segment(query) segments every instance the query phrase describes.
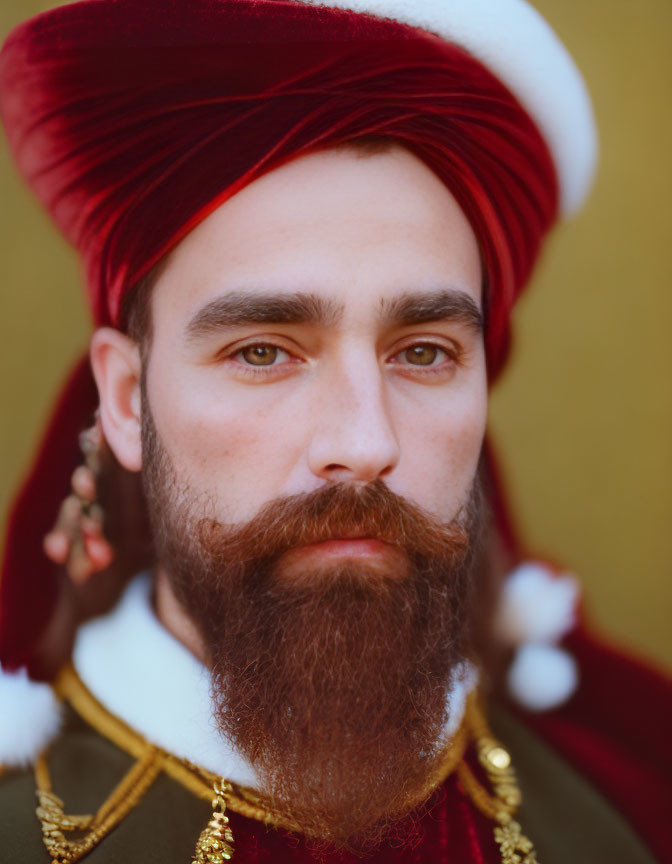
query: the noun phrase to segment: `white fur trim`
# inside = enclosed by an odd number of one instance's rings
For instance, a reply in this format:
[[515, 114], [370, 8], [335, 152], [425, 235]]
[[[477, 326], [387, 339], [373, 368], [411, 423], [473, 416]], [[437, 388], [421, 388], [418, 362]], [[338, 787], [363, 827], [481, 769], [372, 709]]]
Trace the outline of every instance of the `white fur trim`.
[[37, 757], [57, 737], [61, 724], [61, 707], [49, 685], [31, 681], [24, 670], [17, 673], [0, 671], [0, 764], [9, 767], [24, 767], [35, 761]]
[[453, 683], [447, 705], [448, 719], [443, 733], [447, 739], [451, 738], [457, 731], [462, 721], [465, 712], [467, 696], [476, 689], [479, 679], [478, 673], [475, 667], [469, 662], [465, 662], [454, 673]]
[[[146, 574], [134, 580], [126, 590], [119, 604], [110, 614], [82, 625], [78, 633], [73, 656], [75, 668], [86, 686], [105, 707], [150, 741], [174, 754], [240, 784], [254, 787], [258, 784], [254, 769], [226, 740], [218, 731], [212, 709], [209, 672], [186, 648], [169, 634], [156, 618], [151, 605], [151, 580]], [[448, 704], [449, 719], [445, 732], [448, 737], [454, 734], [463, 717], [467, 695], [477, 684], [477, 673], [468, 663], [458, 671]]]
[[78, 633], [73, 654], [73, 663], [84, 684], [103, 705], [148, 740], [174, 754], [240, 784], [255, 786], [256, 779], [253, 769], [218, 732], [211, 708], [210, 677], [206, 668], [160, 624], [153, 611], [151, 603], [151, 580], [143, 575], [132, 582], [113, 611], [107, 615], [84, 624]]
[[572, 695], [578, 683], [578, 671], [574, 659], [565, 651], [554, 645], [575, 626], [579, 588], [576, 579], [568, 574], [557, 575], [550, 568], [539, 562], [526, 562], [514, 570], [503, 584], [494, 624], [496, 635], [507, 644], [518, 647], [507, 676], [507, 685], [511, 696], [523, 706], [532, 710], [544, 710], [560, 705]]
[[563, 215], [569, 216], [581, 207], [591, 187], [597, 160], [597, 135], [591, 103], [584, 81], [569, 53], [545, 19], [525, 0], [303, 0], [309, 4], [349, 10], [395, 20], [430, 31], [463, 47], [487, 67], [511, 90], [533, 119], [547, 143], [555, 164], [560, 187], [560, 207]]
[[579, 591], [577, 581], [569, 574], [558, 576], [541, 564], [531, 562], [523, 564], [513, 571], [503, 585], [495, 623], [496, 633], [509, 644], [515, 645], [530, 641], [539, 642], [556, 642], [572, 629], [575, 623], [575, 612]]
[[523, 706], [533, 711], [544, 711], [558, 706], [566, 701], [574, 691], [578, 683], [578, 673], [575, 659], [564, 650], [550, 645], [529, 643], [520, 647], [517, 651], [508, 673], [507, 682], [510, 694]]

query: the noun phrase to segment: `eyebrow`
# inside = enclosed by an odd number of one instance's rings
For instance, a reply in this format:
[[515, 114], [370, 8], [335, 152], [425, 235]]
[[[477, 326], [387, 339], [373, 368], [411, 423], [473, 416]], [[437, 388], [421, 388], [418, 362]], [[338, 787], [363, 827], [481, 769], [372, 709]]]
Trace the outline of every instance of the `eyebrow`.
[[257, 324], [310, 324], [327, 327], [336, 323], [342, 315], [343, 306], [317, 295], [308, 293], [278, 294], [263, 294], [244, 292], [233, 292], [209, 302], [192, 318], [186, 328], [187, 338], [193, 340], [211, 335], [222, 329]]
[[388, 322], [406, 326], [439, 321], [453, 321], [464, 325], [478, 335], [484, 331], [484, 321], [482, 313], [475, 301], [463, 291], [453, 288], [446, 288], [422, 293], [408, 292], [396, 297], [381, 300], [381, 317]]
[[[293, 293], [265, 294], [237, 291], [212, 300], [199, 310], [189, 322], [186, 328], [187, 340], [193, 341], [213, 335], [226, 328], [263, 324], [308, 324], [324, 327], [334, 326], [343, 317], [344, 305], [312, 293]], [[380, 300], [380, 317], [386, 324], [407, 326], [438, 321], [455, 321], [478, 333], [483, 332], [483, 317], [477, 305], [469, 295], [454, 287], [425, 292], [407, 292], [393, 298]]]

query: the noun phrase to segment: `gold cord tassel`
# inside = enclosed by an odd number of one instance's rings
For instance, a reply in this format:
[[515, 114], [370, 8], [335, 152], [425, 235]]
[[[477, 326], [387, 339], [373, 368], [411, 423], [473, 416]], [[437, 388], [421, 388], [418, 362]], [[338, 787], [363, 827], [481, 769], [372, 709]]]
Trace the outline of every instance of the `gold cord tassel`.
[[222, 780], [219, 785], [215, 784], [214, 789], [215, 796], [212, 802], [213, 813], [210, 821], [199, 837], [192, 864], [223, 864], [233, 858], [233, 836], [226, 813], [226, 797], [232, 790], [230, 784]]

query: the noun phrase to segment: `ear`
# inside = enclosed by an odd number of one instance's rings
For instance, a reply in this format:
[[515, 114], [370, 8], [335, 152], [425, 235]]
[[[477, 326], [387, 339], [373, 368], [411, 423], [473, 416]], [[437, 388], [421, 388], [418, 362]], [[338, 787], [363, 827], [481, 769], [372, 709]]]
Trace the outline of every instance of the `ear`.
[[141, 394], [140, 387], [141, 361], [139, 347], [134, 341], [120, 331], [110, 328], [100, 328], [93, 334], [90, 350], [90, 359], [100, 398], [100, 417], [105, 438], [120, 464], [128, 470], [136, 472], [140, 470], [142, 461], [141, 434]]

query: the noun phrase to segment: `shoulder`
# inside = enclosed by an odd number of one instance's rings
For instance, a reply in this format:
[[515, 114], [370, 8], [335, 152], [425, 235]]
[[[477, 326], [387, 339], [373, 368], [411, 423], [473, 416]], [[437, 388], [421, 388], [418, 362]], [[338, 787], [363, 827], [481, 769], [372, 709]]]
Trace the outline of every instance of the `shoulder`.
[[667, 827], [672, 806], [672, 735], [672, 681], [661, 672], [601, 640], [581, 625], [574, 629], [564, 641], [564, 647], [575, 657], [578, 668], [578, 687], [567, 703], [553, 710], [539, 713], [515, 709], [516, 718], [562, 757], [604, 797], [631, 825], [661, 862], [672, 862], [672, 841]]
[[[144, 860], [160, 861], [164, 864], [177, 864], [192, 859], [195, 842], [210, 813], [208, 803], [197, 798], [184, 787], [164, 774], [152, 775], [150, 785], [145, 789], [136, 776], [138, 761], [90, 726], [67, 705], [62, 708], [62, 726], [44, 759], [49, 784], [53, 792], [63, 803], [63, 814], [89, 814], [99, 816], [102, 810], [113, 808], [115, 792], [124, 778], [134, 778], [126, 793], [132, 795], [140, 787], [140, 792], [132, 804], [130, 813], [115, 821], [114, 828], [94, 850], [96, 861], [109, 862]], [[0, 778], [0, 848], [10, 861], [47, 861], [42, 840], [42, 820], [38, 812], [38, 780], [35, 768], [31, 766], [6, 770]], [[161, 831], [155, 831], [156, 825], [161, 825]]]
[[44, 861], [45, 854], [42, 842], [40, 824], [36, 814], [37, 800], [35, 792], [35, 782], [32, 770], [28, 768], [20, 769], [3, 769], [0, 779], [0, 848], [8, 861]]

